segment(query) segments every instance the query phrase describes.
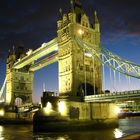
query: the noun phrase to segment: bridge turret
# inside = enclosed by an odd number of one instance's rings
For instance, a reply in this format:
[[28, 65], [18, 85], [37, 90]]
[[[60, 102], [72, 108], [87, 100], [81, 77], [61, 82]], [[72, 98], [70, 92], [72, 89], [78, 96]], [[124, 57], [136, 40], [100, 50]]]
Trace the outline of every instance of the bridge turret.
[[9, 69], [10, 71], [12, 68], [12, 67], [16, 60], [16, 56], [14, 51], [9, 50], [9, 53], [7, 57], [7, 66]]
[[26, 102], [27, 103], [32, 102], [32, 89], [33, 77], [33, 73], [29, 71], [29, 70], [26, 66], [20, 69], [14, 69], [13, 66], [16, 61], [20, 61], [21, 58], [25, 56], [25, 54], [23, 46], [19, 46], [16, 50], [16, 52], [13, 48], [13, 51], [10, 51], [8, 57], [7, 57], [6, 74], [6, 104], [13, 106], [15, 103], [15, 99], [17, 98], [21, 98], [24, 103]]
[[[82, 7], [82, 5], [79, 0], [71, 0], [71, 8], [70, 13], [66, 14], [63, 14], [63, 16], [60, 20], [60, 17], [57, 23], [58, 27], [57, 33], [58, 35], [58, 52], [59, 74], [59, 94], [60, 96], [64, 95], [75, 96], [82, 96], [86, 94], [85, 91], [86, 91], [85, 84], [87, 88], [87, 94], [93, 94], [93, 89], [95, 89], [96, 93], [100, 94], [101, 92], [101, 74], [100, 63], [97, 59], [96, 61], [91, 58], [93, 57], [89, 57], [86, 53], [74, 40], [74, 36], [77, 36], [88, 43], [89, 44], [96, 48], [100, 50], [100, 31], [98, 27], [99, 27], [99, 21], [97, 24], [97, 17], [96, 20], [95, 28], [92, 27], [89, 18], [84, 11]], [[86, 79], [85, 77], [86, 74]]]
[[16, 58], [16, 60], [23, 58], [25, 56], [25, 52], [24, 47], [23, 45], [19, 45], [16, 50], [15, 52]]
[[69, 23], [76, 23], [76, 14], [71, 12], [69, 14], [68, 12]]
[[85, 27], [90, 28], [90, 24], [88, 16], [85, 14], [83, 14], [81, 18], [81, 25]]
[[69, 21], [68, 22], [68, 18], [67, 14], [64, 14], [63, 17], [63, 22], [64, 26], [67, 26]]
[[59, 12], [59, 17], [57, 23], [57, 29], [60, 30], [61, 29], [63, 25], [62, 18], [63, 18], [62, 9], [60, 7]]

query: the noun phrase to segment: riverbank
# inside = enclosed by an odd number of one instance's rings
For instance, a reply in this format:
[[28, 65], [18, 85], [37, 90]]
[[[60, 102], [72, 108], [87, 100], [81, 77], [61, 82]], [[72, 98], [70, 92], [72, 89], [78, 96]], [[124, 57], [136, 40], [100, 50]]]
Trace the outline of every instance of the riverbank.
[[10, 124], [14, 125], [18, 125], [27, 124], [32, 124], [33, 123], [31, 119], [15, 119], [9, 118], [11, 119], [7, 118], [0, 118], [0, 125], [12, 125]]
[[[92, 139], [101, 140], [114, 140], [120, 137], [120, 136], [124, 137], [123, 136], [129, 135], [133, 133], [135, 133], [135, 134], [140, 131], [140, 118], [136, 117], [138, 118], [134, 118], [120, 119], [119, 122], [119, 127], [107, 129], [95, 129], [91, 131], [84, 131], [78, 130], [80, 131], [76, 131], [70, 132], [72, 131], [62, 132], [58, 132], [60, 133], [54, 132], [47, 132], [39, 133], [33, 132], [33, 125], [24, 124], [20, 125], [0, 125], [0, 139], [7, 140], [13, 139], [14, 140], [19, 140], [17, 139], [24, 140], [40, 140], [38, 139], [47, 140], [56, 140], [60, 139], [67, 140], [94, 140]], [[116, 130], [117, 128], [117, 132]]]
[[99, 129], [113, 128], [118, 127], [118, 120], [116, 119], [101, 119], [85, 120], [68, 120], [60, 116], [47, 116], [35, 115], [33, 119], [33, 131], [36, 132], [60, 132], [77, 131], [89, 131]]

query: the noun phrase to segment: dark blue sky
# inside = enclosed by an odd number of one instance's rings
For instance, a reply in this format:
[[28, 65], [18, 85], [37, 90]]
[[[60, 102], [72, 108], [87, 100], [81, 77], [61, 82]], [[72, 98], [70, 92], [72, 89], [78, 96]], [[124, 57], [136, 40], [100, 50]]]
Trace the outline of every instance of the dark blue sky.
[[[60, 6], [62, 8], [64, 13], [69, 11], [70, 5], [69, 0], [19, 0], [1, 0], [0, 9], [0, 88], [4, 78], [5, 72], [4, 63], [6, 59], [9, 49], [12, 49], [13, 44], [15, 47], [22, 43], [26, 49], [30, 48], [35, 49], [39, 47], [43, 42], [47, 42], [55, 37], [56, 37], [56, 28], [59, 11]], [[101, 24], [101, 44], [110, 50], [123, 57], [130, 60], [140, 64], [140, 0], [81, 0], [81, 2], [85, 11], [90, 18], [91, 22], [93, 21], [93, 16], [94, 10], [96, 10]], [[57, 62], [49, 67], [41, 69], [35, 73], [34, 87], [35, 91], [35, 95], [38, 99], [41, 95], [42, 89], [42, 83], [46, 81], [47, 88], [51, 90], [57, 89], [57, 71]]]

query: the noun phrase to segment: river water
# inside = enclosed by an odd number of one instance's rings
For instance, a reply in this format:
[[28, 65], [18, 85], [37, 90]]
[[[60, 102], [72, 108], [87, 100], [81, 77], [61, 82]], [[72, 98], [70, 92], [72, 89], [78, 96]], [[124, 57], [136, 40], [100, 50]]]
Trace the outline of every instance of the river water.
[[8, 125], [0, 126], [0, 140], [110, 140], [121, 137], [122, 136], [138, 132], [140, 132], [140, 118], [129, 118], [124, 119], [120, 119], [119, 122], [119, 127], [114, 129], [95, 130], [91, 131], [81, 132], [74, 132], [56, 133], [46, 133], [48, 132], [41, 134], [33, 133], [32, 128], [34, 126], [30, 125]]

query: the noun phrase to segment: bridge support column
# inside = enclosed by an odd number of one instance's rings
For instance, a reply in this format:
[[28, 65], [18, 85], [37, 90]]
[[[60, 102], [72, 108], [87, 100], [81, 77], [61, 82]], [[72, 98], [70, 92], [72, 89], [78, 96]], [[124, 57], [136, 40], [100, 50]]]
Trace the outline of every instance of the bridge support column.
[[57, 131], [63, 131], [88, 130], [100, 128], [114, 128], [118, 126], [118, 115], [116, 111], [117, 107], [114, 103], [108, 103], [104, 102], [100, 103], [101, 102], [96, 103], [88, 102], [83, 102], [81, 97], [56, 97], [48, 96], [42, 98], [42, 103], [47, 106], [45, 106], [38, 112], [34, 115], [33, 123], [34, 125], [34, 131]]

